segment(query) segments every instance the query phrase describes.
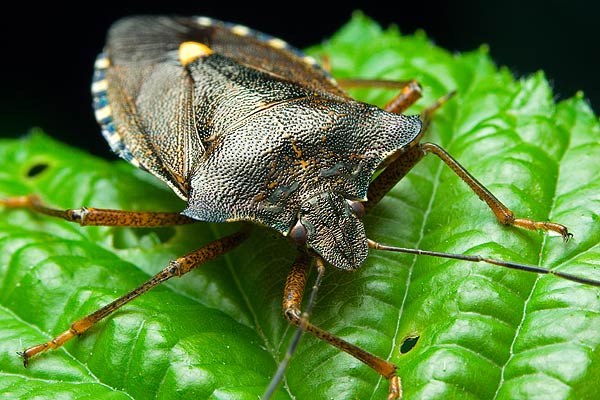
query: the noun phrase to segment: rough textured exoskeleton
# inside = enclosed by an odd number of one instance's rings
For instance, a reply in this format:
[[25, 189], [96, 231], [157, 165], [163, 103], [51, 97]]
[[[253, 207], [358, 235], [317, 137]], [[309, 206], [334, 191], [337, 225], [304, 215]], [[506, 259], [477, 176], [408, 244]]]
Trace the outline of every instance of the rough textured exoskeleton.
[[[142, 17], [122, 20], [110, 29], [105, 52], [98, 57], [95, 82], [106, 82], [94, 91], [96, 112], [106, 137], [118, 154], [167, 182], [189, 204], [182, 214], [198, 220], [216, 222], [247, 220], [260, 223], [287, 235], [298, 218], [307, 230], [307, 244], [332, 265], [345, 269], [356, 269], [367, 257], [367, 241], [362, 224], [351, 211], [346, 200], [365, 201], [372, 175], [388, 156], [409, 146], [422, 129], [419, 117], [391, 113], [352, 99], [311, 59], [278, 40], [264, 37], [245, 29], [205, 19]], [[186, 62], [180, 59], [180, 45], [191, 41], [201, 43], [210, 49]]]

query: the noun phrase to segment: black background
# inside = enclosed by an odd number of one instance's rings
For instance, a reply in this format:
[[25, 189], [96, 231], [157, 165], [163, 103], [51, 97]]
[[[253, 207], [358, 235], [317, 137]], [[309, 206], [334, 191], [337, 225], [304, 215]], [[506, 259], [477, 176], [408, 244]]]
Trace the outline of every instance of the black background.
[[216, 2], [154, 2], [128, 1], [80, 2], [76, 5], [51, 5], [15, 4], [12, 10], [3, 10], [2, 41], [0, 112], [0, 137], [15, 137], [26, 133], [33, 127], [41, 127], [50, 135], [99, 155], [111, 157], [93, 117], [89, 92], [94, 58], [103, 46], [104, 36], [110, 24], [121, 16], [142, 13], [204, 15], [245, 25], [283, 39], [300, 48], [317, 43], [333, 33], [350, 18], [353, 9], [359, 9], [385, 26], [396, 24], [404, 34], [422, 28], [435, 43], [453, 52], [469, 51], [487, 42], [496, 64], [508, 66], [516, 76], [525, 76], [543, 68], [553, 85], [557, 99], [566, 99], [582, 89], [597, 113], [600, 109], [599, 6], [590, 1], [580, 0], [565, 1], [553, 0], [543, 1], [509, 0], [498, 2], [459, 1], [440, 4], [431, 1], [418, 3], [396, 2], [345, 2], [334, 7], [323, 1], [319, 3], [283, 1], [278, 3], [252, 2], [236, 3], [220, 0]]

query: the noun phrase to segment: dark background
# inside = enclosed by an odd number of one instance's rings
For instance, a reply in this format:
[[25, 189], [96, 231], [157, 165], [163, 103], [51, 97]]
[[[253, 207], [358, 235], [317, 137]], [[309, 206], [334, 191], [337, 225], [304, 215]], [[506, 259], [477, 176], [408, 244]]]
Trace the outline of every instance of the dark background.
[[111, 23], [121, 16], [139, 13], [158, 13], [208, 16], [245, 25], [283, 39], [300, 48], [317, 43], [333, 33], [350, 18], [353, 9], [359, 9], [385, 26], [396, 24], [404, 34], [422, 28], [435, 43], [453, 52], [469, 51], [486, 42], [497, 65], [507, 65], [516, 76], [525, 76], [543, 68], [553, 85], [557, 99], [566, 99], [582, 89], [597, 113], [600, 109], [600, 60], [599, 5], [583, 0], [562, 1], [556, 0], [539, 1], [507, 0], [500, 2], [459, 1], [440, 4], [431, 1], [416, 3], [402, 2], [346, 2], [334, 7], [322, 9], [329, 4], [324, 1], [317, 3], [284, 1], [277, 3], [253, 2], [231, 3], [226, 0], [214, 2], [187, 2], [112, 1], [80, 2], [76, 5], [37, 6], [23, 2], [9, 11], [3, 9], [1, 61], [0, 137], [15, 137], [26, 133], [33, 127], [40, 127], [54, 137], [102, 156], [111, 157], [93, 117], [89, 92], [94, 58], [103, 46], [104, 36]]

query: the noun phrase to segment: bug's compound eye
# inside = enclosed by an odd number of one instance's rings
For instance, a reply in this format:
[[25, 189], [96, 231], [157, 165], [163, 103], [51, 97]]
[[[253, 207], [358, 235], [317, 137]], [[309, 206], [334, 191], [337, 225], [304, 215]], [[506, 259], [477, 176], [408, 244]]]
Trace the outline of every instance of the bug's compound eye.
[[292, 240], [299, 246], [304, 246], [306, 245], [307, 237], [307, 230], [302, 223], [301, 223], [299, 219], [296, 224], [291, 230], [289, 235]]
[[362, 219], [365, 213], [364, 204], [363, 206], [362, 202], [356, 201], [347, 200], [348, 203], [352, 212], [357, 218]]

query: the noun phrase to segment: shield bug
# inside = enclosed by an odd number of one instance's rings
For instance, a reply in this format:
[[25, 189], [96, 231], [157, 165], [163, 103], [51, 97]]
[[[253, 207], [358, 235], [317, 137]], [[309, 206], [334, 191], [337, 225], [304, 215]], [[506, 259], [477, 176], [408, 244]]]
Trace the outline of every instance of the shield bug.
[[[293, 324], [362, 361], [389, 381], [389, 398], [400, 398], [401, 388], [395, 364], [315, 326], [308, 318], [319, 283], [327, 266], [343, 270], [355, 270], [363, 264], [370, 250], [396, 251], [496, 264], [504, 267], [556, 275], [566, 279], [597, 286], [598, 282], [557, 271], [475, 256], [440, 253], [387, 246], [368, 239], [361, 218], [428, 153], [438, 156], [486, 203], [501, 223], [528, 229], [556, 232], [566, 240], [571, 236], [563, 225], [517, 217], [438, 145], [420, 142], [432, 114], [448, 97], [426, 109], [420, 117], [401, 114], [420, 96], [420, 86], [414, 82], [402, 82], [400, 92], [383, 110], [351, 99], [339, 85], [311, 59], [282, 41], [241, 27], [206, 18], [134, 17], [117, 22], [110, 31], [105, 51], [98, 57], [92, 89], [96, 117], [111, 148], [124, 159], [163, 180], [188, 205], [181, 213], [139, 212], [96, 209], [57, 210], [47, 207], [35, 196], [4, 200], [4, 205], [26, 208], [86, 225], [132, 226], [139, 227], [175, 225], [200, 221], [219, 222], [242, 221], [263, 225], [289, 238], [299, 249], [284, 288], [283, 307], [286, 318]], [[25, 364], [32, 357], [51, 348], [57, 348], [140, 295], [174, 276], [181, 276], [205, 262], [230, 251], [247, 238], [249, 232], [245, 229], [205, 245], [175, 260], [147, 282], [99, 310], [73, 323], [70, 328], [50, 341], [27, 348], [22, 353]], [[300, 308], [309, 268], [314, 263], [319, 273], [305, 312]], [[269, 397], [283, 370], [282, 366], [264, 397]], [[369, 84], [395, 86], [390, 82], [376, 81]]]

